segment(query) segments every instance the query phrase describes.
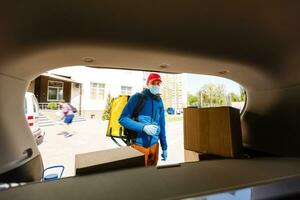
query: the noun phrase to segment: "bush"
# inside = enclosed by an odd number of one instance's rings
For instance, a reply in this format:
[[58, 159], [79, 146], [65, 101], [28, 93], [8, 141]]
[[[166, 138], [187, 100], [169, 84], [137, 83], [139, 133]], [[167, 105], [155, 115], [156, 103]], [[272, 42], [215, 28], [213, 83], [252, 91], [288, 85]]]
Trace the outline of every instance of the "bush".
[[110, 117], [111, 103], [112, 98], [109, 92], [106, 102], [106, 104], [105, 109], [102, 116], [102, 120], [109, 120]]
[[47, 107], [49, 109], [53, 110], [57, 110], [58, 106], [56, 102], [50, 102]]

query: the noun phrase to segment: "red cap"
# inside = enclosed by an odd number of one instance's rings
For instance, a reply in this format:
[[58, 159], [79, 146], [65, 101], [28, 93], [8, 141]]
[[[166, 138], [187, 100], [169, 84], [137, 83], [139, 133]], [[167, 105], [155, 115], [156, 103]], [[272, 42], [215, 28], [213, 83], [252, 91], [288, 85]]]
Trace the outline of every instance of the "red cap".
[[161, 83], [162, 81], [160, 75], [156, 73], [150, 73], [149, 77], [148, 75], [147, 83], [151, 83], [152, 81], [159, 80]]

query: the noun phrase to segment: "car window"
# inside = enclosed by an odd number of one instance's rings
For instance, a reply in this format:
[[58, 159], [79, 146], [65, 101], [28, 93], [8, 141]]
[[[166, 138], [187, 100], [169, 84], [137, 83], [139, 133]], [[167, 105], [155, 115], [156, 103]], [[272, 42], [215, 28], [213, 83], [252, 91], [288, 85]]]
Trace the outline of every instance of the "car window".
[[27, 99], [25, 98], [24, 105], [24, 109], [26, 115], [27, 113]]
[[37, 103], [34, 97], [32, 97], [32, 99], [33, 109], [34, 113], [38, 112]]
[[34, 95], [33, 98], [34, 101], [36, 106], [37, 112], [39, 112], [39, 104], [37, 99]]

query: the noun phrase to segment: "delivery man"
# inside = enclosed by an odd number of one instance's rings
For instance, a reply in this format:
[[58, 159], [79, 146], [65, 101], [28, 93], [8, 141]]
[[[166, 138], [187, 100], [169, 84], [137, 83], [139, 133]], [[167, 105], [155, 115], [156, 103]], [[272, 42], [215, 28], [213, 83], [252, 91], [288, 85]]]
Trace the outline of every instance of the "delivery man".
[[[143, 89], [142, 95], [140, 93], [137, 93], [130, 97], [130, 98], [123, 110], [118, 122], [127, 129], [134, 131], [136, 133], [136, 137], [131, 146], [145, 155], [145, 166], [156, 166], [158, 161], [159, 155], [159, 145], [158, 141], [160, 140], [162, 151], [162, 160], [167, 160], [167, 146], [165, 126], [165, 122], [164, 107], [163, 102], [160, 96], [160, 86], [162, 81], [160, 75], [156, 73], [151, 73], [147, 80], [147, 89]], [[138, 102], [143, 94], [144, 102], [143, 106], [140, 110], [137, 115], [136, 120], [132, 119], [133, 112]]]

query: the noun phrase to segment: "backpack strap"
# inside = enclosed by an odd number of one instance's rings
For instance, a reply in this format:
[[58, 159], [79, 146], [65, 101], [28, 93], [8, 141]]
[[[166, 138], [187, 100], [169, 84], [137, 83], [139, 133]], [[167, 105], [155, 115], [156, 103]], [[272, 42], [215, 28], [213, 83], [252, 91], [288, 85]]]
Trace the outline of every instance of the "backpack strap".
[[[131, 119], [136, 120], [136, 119], [138, 116], [138, 114], [144, 106], [146, 97], [144, 93], [142, 92], [143, 93], [138, 93], [138, 99], [133, 111], [132, 116], [131, 114]], [[125, 128], [125, 129], [124, 133], [126, 137], [122, 139], [126, 144], [128, 146], [135, 142], [136, 134], [135, 132]]]
[[146, 97], [144, 93], [143, 92], [141, 93], [137, 93], [139, 94], [139, 98], [135, 107], [132, 114], [132, 119], [136, 119], [138, 115], [138, 114], [141, 110], [143, 107], [144, 106]]

